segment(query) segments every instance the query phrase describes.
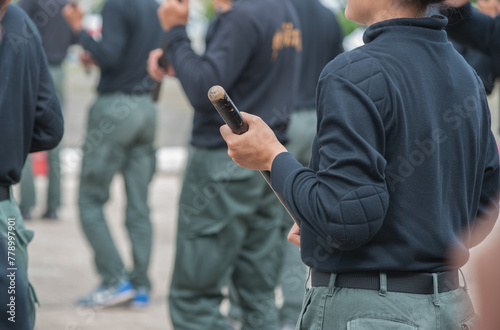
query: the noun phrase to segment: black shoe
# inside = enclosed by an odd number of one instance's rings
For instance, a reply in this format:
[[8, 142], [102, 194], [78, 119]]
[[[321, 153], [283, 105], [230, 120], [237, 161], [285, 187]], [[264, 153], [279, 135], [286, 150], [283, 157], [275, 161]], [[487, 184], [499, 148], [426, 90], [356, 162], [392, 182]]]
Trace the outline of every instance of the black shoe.
[[23, 218], [23, 220], [30, 220], [32, 219], [31, 215], [30, 210], [29, 208], [21, 208], [21, 214]]
[[43, 214], [42, 218], [47, 219], [56, 220], [58, 219], [58, 215], [57, 214], [56, 209], [50, 208]]

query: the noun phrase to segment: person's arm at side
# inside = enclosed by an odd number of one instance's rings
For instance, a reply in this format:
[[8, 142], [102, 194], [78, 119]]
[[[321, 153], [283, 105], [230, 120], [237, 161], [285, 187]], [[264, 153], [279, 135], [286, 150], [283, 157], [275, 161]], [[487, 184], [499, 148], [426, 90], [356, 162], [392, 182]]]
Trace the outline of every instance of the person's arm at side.
[[483, 182], [477, 218], [474, 222], [471, 232], [469, 247], [475, 246], [482, 242], [492, 230], [497, 220], [499, 212], [499, 195], [500, 191], [499, 156], [496, 142], [492, 132], [490, 134], [490, 141], [486, 152], [487, 154], [486, 164], [484, 172]]
[[38, 85], [38, 92], [36, 105], [35, 118], [30, 152], [34, 152], [52, 149], [58, 145], [63, 137], [64, 129], [64, 122], [60, 102], [55, 89], [52, 78], [49, 71], [47, 61], [45, 55], [41, 49], [40, 43], [40, 53], [38, 57], [40, 69], [40, 77]]
[[170, 64], [166, 62], [166, 68], [160, 67], [159, 62], [160, 58], [164, 55], [162, 48], [158, 48], [151, 51], [148, 58], [147, 63], [147, 70], [150, 77], [157, 82], [161, 82], [166, 75], [175, 77], [175, 72]]
[[449, 22], [446, 29], [450, 38], [466, 46], [474, 48], [490, 56], [500, 56], [500, 17], [493, 18], [480, 12], [472, 7], [470, 3], [466, 3], [463, 7], [457, 8], [452, 8], [446, 11], [449, 18]]
[[[224, 18], [206, 51], [202, 56], [197, 55], [193, 50], [186, 32], [185, 24], [178, 22], [174, 25], [161, 24], [166, 31], [167, 45], [167, 54], [169, 62], [172, 66], [191, 104], [196, 108], [206, 108], [211, 109], [210, 102], [206, 96], [209, 89], [215, 85], [220, 85], [228, 90], [236, 80], [247, 64], [249, 59], [256, 44], [256, 35], [248, 36], [246, 32], [251, 29], [250, 24], [251, 18], [241, 15], [237, 17], [228, 13]], [[162, 5], [159, 10], [160, 21], [165, 22], [166, 12], [172, 15], [172, 11]], [[177, 7], [176, 0], [173, 5]], [[182, 0], [182, 6], [186, 0]]]
[[64, 6], [63, 14], [68, 22], [74, 33], [78, 35], [79, 42], [85, 49], [91, 53], [92, 57], [98, 64], [101, 69], [106, 69], [115, 68], [119, 63], [119, 59], [127, 42], [127, 15], [121, 3], [115, 0], [109, 0], [105, 2], [102, 12], [102, 39], [98, 41], [94, 40], [87, 32], [82, 29], [82, 12], [79, 6], [75, 8], [70, 5]]

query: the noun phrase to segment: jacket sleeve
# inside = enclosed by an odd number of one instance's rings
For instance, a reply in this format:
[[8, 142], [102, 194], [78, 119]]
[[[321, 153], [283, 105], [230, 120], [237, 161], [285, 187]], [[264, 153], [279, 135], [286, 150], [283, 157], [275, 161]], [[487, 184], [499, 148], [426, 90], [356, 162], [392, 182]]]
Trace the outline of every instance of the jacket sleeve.
[[48, 65], [44, 54], [41, 51], [40, 62], [40, 77], [38, 85], [38, 92], [36, 104], [35, 117], [30, 152], [34, 152], [52, 149], [57, 146], [63, 137], [64, 129], [64, 122], [60, 102], [55, 90], [52, 78], [48, 69]]
[[90, 52], [102, 70], [114, 69], [120, 62], [118, 61], [126, 45], [127, 37], [130, 32], [127, 29], [127, 16], [120, 2], [111, 0], [105, 2], [102, 12], [102, 20], [103, 24], [102, 29], [102, 39], [98, 41], [94, 40], [87, 32], [82, 30], [78, 36], [81, 45]]
[[491, 231], [496, 223], [499, 213], [499, 192], [500, 187], [499, 164], [499, 152], [493, 133], [490, 131], [490, 138], [488, 146], [482, 187], [477, 217], [473, 224], [469, 247], [475, 246], [482, 242]]
[[469, 3], [460, 9], [449, 9], [446, 14], [449, 18], [449, 22], [446, 29], [450, 38], [460, 43], [478, 50], [490, 56], [500, 56], [500, 16], [493, 18], [482, 13], [472, 8]]
[[235, 19], [229, 12], [220, 23], [204, 54], [200, 56], [193, 51], [184, 26], [176, 26], [167, 33], [167, 55], [190, 102], [195, 109], [211, 108], [207, 95], [208, 90], [214, 85], [222, 85], [227, 91], [232, 86], [247, 64], [249, 59], [254, 51], [257, 37], [252, 28], [248, 18]]
[[[381, 227], [389, 205], [389, 195], [385, 180], [385, 172], [386, 162], [382, 154], [385, 146], [384, 130], [382, 117], [378, 109], [379, 102], [383, 102], [385, 82], [381, 73], [376, 70], [377, 64], [361, 63], [370, 59], [359, 60], [363, 70], [358, 70], [367, 77], [358, 77], [354, 80], [345, 78], [343, 72], [347, 72], [347, 66], [339, 68], [335, 61], [328, 64], [319, 80], [317, 95], [318, 123], [316, 140], [314, 144], [318, 158], [313, 157], [309, 168], [304, 168], [287, 153], [283, 153], [277, 156], [272, 165], [271, 177], [273, 186], [277, 192], [283, 195], [294, 214], [302, 220], [302, 227], [307, 226], [307, 229], [336, 249], [345, 250], [353, 249], [371, 240]], [[344, 64], [349, 62], [344, 55]]]

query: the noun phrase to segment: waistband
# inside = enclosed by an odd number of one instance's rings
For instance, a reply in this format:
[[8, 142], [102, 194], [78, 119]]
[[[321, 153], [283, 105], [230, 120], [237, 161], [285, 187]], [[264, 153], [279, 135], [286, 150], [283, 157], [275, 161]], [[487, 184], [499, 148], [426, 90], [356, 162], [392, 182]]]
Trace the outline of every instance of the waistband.
[[2, 201], [10, 199], [10, 187], [0, 186], [0, 201]]
[[[383, 272], [360, 272], [338, 273], [337, 272], [334, 287], [350, 288], [372, 290], [380, 290], [382, 281], [386, 276], [387, 284], [387, 291], [391, 292], [395, 292], [419, 294], [434, 294], [434, 278], [437, 277], [437, 292], [441, 293], [456, 290], [459, 286], [459, 279], [458, 270], [453, 271], [434, 273], [404, 272], [397, 271]], [[316, 287], [328, 287], [332, 273], [323, 272], [315, 269], [311, 269], [311, 286]]]

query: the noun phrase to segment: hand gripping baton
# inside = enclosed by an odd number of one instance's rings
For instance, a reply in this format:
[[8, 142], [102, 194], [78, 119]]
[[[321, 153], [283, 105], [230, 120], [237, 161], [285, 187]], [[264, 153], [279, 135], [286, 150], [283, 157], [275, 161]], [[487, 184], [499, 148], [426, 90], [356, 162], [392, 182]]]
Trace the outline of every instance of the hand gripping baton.
[[[244, 133], [248, 130], [248, 124], [243, 119], [239, 111], [227, 94], [225, 90], [220, 86], [217, 85], [210, 88], [208, 92], [208, 97], [217, 111], [232, 131], [234, 133], [240, 135]], [[300, 226], [300, 220], [294, 216], [287, 206], [285, 200], [273, 188], [271, 184], [269, 171], [260, 171], [260, 172], [268, 184], [280, 201], [288, 213], [298, 226]]]

